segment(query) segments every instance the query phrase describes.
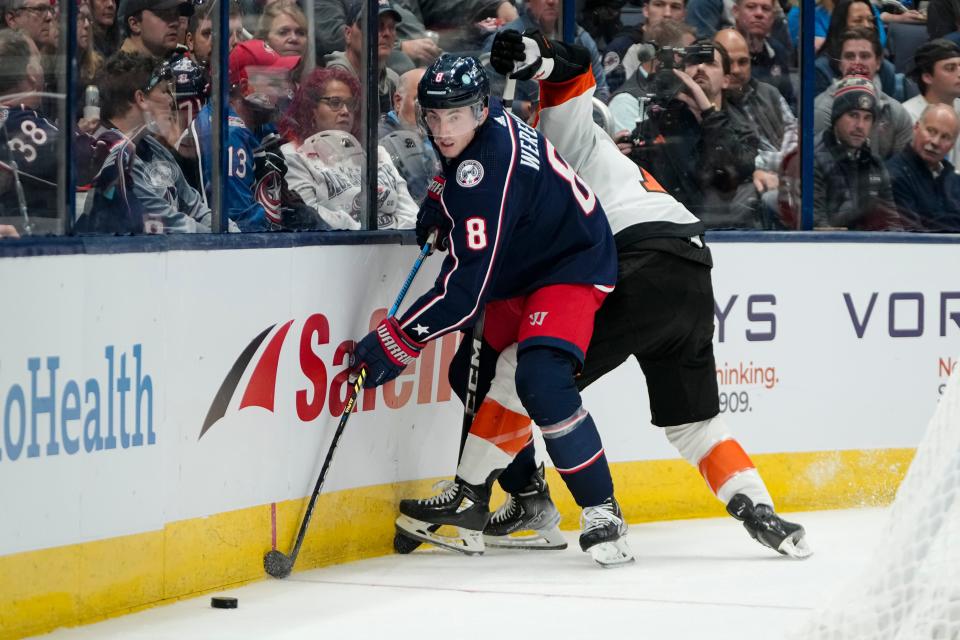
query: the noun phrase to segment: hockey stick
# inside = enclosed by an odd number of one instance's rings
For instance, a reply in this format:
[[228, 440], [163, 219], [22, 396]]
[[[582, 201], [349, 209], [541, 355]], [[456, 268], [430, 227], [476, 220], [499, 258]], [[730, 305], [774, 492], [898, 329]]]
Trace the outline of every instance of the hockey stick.
[[[298, 556], [317, 500], [339, 441], [354, 407], [367, 375], [366, 368], [361, 368], [354, 382], [351, 394], [345, 406], [322, 466], [297, 535], [292, 551], [288, 555], [274, 549], [266, 553], [263, 560], [264, 569], [270, 575], [276, 578], [285, 578], [290, 574]], [[395, 301], [388, 312], [387, 317], [394, 316], [425, 259], [429, 255], [436, 240], [437, 231], [433, 230], [422, 248]]]
[[502, 98], [502, 103], [505, 110], [511, 110], [514, 99], [517, 80], [511, 75], [507, 75], [506, 81]]
[[[479, 375], [480, 357], [485, 316], [485, 309], [481, 311], [472, 331], [471, 354], [465, 392], [461, 436], [458, 457], [458, 461], [462, 454], [468, 433], [476, 413], [476, 398]], [[421, 545], [422, 541], [409, 537], [398, 529], [395, 533], [393, 545], [396, 553], [404, 555], [411, 553]], [[434, 524], [427, 528], [432, 532], [436, 532], [442, 526]]]

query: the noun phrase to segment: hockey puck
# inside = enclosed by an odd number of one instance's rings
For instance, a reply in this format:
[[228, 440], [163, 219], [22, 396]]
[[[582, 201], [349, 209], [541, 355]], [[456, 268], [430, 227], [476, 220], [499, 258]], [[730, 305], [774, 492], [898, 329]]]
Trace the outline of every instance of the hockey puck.
[[221, 609], [234, 609], [238, 608], [238, 599], [234, 597], [211, 597], [211, 607]]

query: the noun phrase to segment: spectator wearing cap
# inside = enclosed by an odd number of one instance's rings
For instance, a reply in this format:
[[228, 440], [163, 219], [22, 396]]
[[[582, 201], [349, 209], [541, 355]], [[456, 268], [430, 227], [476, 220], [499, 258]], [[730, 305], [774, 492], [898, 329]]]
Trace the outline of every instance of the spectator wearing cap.
[[[945, 104], [960, 113], [960, 46], [946, 39], [936, 39], [919, 46], [915, 53], [911, 74], [919, 85], [921, 93], [902, 104], [915, 124], [923, 113], [930, 104]], [[960, 157], [960, 147], [955, 146], [947, 156], [956, 170]]]
[[[230, 95], [225, 115], [228, 119], [228, 140], [221, 144], [229, 150], [228, 175], [221, 178], [227, 192], [227, 217], [238, 225], [241, 231], [269, 231], [282, 226], [280, 206], [273, 194], [257, 187], [266, 178], [273, 168], [257, 165], [254, 155], [263, 156], [259, 149], [266, 134], [265, 127], [278, 118], [278, 102], [291, 94], [291, 72], [300, 65], [301, 58], [294, 56], [282, 57], [261, 40], [249, 40], [239, 43], [231, 52], [228, 60], [230, 88]], [[211, 119], [213, 107], [208, 103], [201, 111], [190, 127], [190, 136], [201, 165], [200, 169], [203, 191], [208, 201], [212, 196], [212, 166], [218, 156], [212, 147]]]
[[[869, 77], [874, 85], [874, 92], [878, 100], [878, 112], [871, 128], [870, 143], [872, 152], [882, 159], [891, 157], [909, 144], [912, 136], [913, 122], [902, 104], [884, 92], [878, 74], [882, 54], [874, 30], [854, 29], [843, 33], [838, 67], [841, 78], [852, 75]], [[814, 134], [819, 135], [831, 128], [833, 124], [832, 115], [834, 95], [842, 80], [837, 80], [814, 100]]]
[[50, 0], [8, 0], [5, 4], [3, 15], [5, 25], [9, 28], [22, 31], [32, 39], [42, 54], [47, 55], [56, 53], [59, 33], [57, 18], [58, 7], [57, 3]]
[[[379, 109], [382, 114], [391, 110], [391, 100], [399, 84], [399, 75], [387, 66], [388, 59], [396, 41], [396, 26], [402, 17], [390, 0], [379, 0], [378, 7], [379, 33], [378, 50], [379, 78], [378, 83]], [[349, 7], [344, 28], [345, 51], [336, 51], [324, 56], [324, 65], [329, 68], [341, 68], [349, 72], [359, 80], [362, 53], [364, 46], [361, 21], [362, 3], [358, 1]]]
[[119, 15], [126, 36], [121, 45], [121, 50], [128, 53], [139, 53], [143, 55], [164, 58], [176, 49], [179, 41], [180, 18], [193, 15], [193, 4], [188, 0], [121, 0]]
[[[179, 133], [169, 65], [155, 58], [136, 53], [119, 52], [106, 61], [97, 79], [101, 97], [101, 115], [106, 130], [98, 137], [98, 144], [109, 151], [95, 179], [93, 197], [87, 197], [88, 206], [76, 223], [76, 231], [100, 233], [167, 233], [208, 232], [211, 213], [200, 193], [188, 184], [173, 155], [166, 147]], [[155, 136], [167, 137], [166, 145]]]
[[894, 206], [889, 174], [880, 158], [871, 151], [869, 141], [872, 130], [879, 113], [878, 100], [872, 82], [864, 76], [849, 76], [838, 82], [831, 108], [831, 127], [817, 137], [814, 156], [814, 223], [816, 227], [841, 228], [870, 231], [885, 230], [902, 230], [902, 224]]
[[947, 104], [932, 104], [925, 108], [916, 124], [912, 144], [887, 162], [887, 166], [891, 177], [894, 199], [902, 217], [908, 222], [908, 226], [923, 231], [960, 232], [960, 177], [948, 156], [955, 147], [960, 129], [960, 119], [952, 106]]
[[[527, 0], [517, 19], [504, 26], [501, 30], [511, 29], [522, 32], [529, 30], [540, 30], [547, 39], [562, 39], [562, 35], [559, 31], [559, 21], [561, 0]], [[574, 43], [587, 49], [590, 53], [592, 70], [596, 84], [595, 96], [606, 102], [610, 99], [610, 91], [607, 84], [605, 71], [597, 45], [588, 32], [581, 25], [576, 25]], [[484, 52], [490, 52], [495, 34], [490, 34], [484, 45]]]

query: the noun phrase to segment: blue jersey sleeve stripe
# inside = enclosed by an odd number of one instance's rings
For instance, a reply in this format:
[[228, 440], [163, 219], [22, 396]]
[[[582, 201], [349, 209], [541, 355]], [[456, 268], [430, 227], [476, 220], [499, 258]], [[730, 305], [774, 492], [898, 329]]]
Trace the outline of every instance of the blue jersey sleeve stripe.
[[[516, 162], [517, 148], [516, 133], [509, 117], [505, 118], [510, 136], [511, 146], [510, 160], [504, 185], [498, 215], [496, 235], [484, 278], [480, 291], [470, 311], [457, 321], [443, 328], [433, 331], [421, 339], [425, 342], [460, 328], [476, 315], [481, 304], [493, 273], [500, 245], [506, 207]], [[459, 265], [459, 260], [456, 255], [453, 242], [450, 242], [450, 254], [455, 260], [454, 266], [444, 279], [443, 291], [425, 304], [422, 308], [408, 318], [403, 325], [404, 329], [420, 317], [429, 309], [446, 297], [448, 290], [447, 284]], [[442, 196], [441, 202], [448, 217], [452, 220]]]

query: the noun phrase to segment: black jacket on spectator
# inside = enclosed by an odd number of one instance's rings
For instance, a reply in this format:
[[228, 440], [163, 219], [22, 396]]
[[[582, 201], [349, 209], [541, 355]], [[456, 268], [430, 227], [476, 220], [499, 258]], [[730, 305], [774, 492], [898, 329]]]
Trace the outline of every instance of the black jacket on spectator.
[[[750, 129], [756, 132], [760, 145], [760, 150], [783, 152], [784, 140], [788, 125], [784, 118], [792, 118], [792, 114], [784, 114], [780, 94], [774, 87], [764, 82], [751, 78], [750, 82], [740, 91], [725, 91], [725, 109], [736, 126]], [[780, 173], [780, 167], [767, 166], [757, 163], [756, 168]]]
[[903, 226], [894, 204], [889, 174], [883, 163], [869, 148], [868, 144], [857, 150], [851, 150], [837, 141], [832, 129], [828, 129], [817, 138], [814, 156], [814, 226], [845, 227], [852, 230], [876, 231], [881, 230], [902, 230]]
[[912, 147], [908, 147], [887, 161], [887, 166], [891, 180], [894, 200], [908, 226], [920, 231], [960, 232], [960, 175], [956, 174], [953, 165], [944, 159], [939, 175], [935, 176]]
[[[634, 161], [648, 169], [666, 190], [695, 214], [710, 228], [752, 228], [758, 226], [752, 206], [735, 208], [729, 207], [704, 207], [705, 203], [733, 199], [745, 184], [751, 184], [758, 141], [751, 129], [736, 125], [724, 110], [709, 109], [700, 123], [686, 105], [678, 101], [672, 101], [664, 111], [653, 111], [644, 124], [641, 144], [635, 145], [632, 157]], [[714, 214], [723, 214], [724, 220], [711, 220]], [[750, 219], [733, 220], [731, 216]]]
[[751, 53], [751, 67], [752, 78], [770, 84], [777, 88], [792, 110], [796, 113], [797, 105], [789, 70], [790, 66], [790, 54], [782, 44], [771, 38], [767, 38], [764, 42], [764, 46], [759, 52]]

